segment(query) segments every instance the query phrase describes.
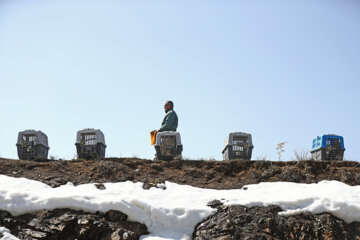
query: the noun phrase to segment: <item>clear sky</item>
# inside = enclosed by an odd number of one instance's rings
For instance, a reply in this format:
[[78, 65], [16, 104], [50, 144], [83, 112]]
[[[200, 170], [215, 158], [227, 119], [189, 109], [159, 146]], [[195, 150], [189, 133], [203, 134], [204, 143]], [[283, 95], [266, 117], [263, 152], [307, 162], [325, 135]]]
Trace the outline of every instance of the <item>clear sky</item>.
[[17, 158], [16, 146], [17, 132], [27, 129], [41, 130], [49, 136], [50, 155], [68, 159], [74, 158], [76, 131], [85, 128], [99, 128], [105, 133], [108, 157], [132, 157], [153, 158], [154, 150], [150, 143], [150, 131], [159, 128], [164, 115], [163, 106], [167, 99], [173, 100], [179, 117], [179, 127], [184, 147], [183, 155], [188, 158], [222, 159], [221, 153], [226, 135], [234, 130], [252, 133], [254, 145], [253, 159], [266, 155], [269, 160], [277, 160], [275, 146], [280, 142], [287, 141], [283, 155], [284, 160], [290, 160], [295, 149], [310, 150], [312, 139], [318, 135], [332, 133], [344, 136], [347, 159], [360, 161], [360, 94], [360, 2], [356, 0], [273, 0], [233, 1], [229, 0], [133, 1], [0, 0], [0, 153], [2, 157]]

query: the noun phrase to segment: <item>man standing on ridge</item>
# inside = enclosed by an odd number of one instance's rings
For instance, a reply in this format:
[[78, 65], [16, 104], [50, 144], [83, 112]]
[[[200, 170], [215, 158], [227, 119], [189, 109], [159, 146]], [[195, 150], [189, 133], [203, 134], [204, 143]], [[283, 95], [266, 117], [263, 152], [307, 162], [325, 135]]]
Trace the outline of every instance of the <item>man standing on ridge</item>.
[[159, 133], [157, 132], [170, 131], [176, 131], [178, 126], [178, 118], [176, 113], [173, 108], [174, 108], [174, 105], [172, 101], [167, 101], [164, 106], [164, 109], [166, 114], [162, 122], [161, 128], [158, 130], [156, 130], [155, 134]]

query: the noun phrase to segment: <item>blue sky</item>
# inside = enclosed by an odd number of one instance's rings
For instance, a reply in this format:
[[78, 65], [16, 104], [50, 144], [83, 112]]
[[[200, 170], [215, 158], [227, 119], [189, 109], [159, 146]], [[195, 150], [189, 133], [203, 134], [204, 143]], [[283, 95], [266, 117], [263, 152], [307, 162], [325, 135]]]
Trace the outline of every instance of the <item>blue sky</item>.
[[16, 141], [18, 132], [25, 129], [40, 129], [48, 135], [51, 155], [67, 159], [74, 158], [76, 131], [88, 127], [101, 129], [105, 133], [108, 157], [154, 157], [154, 150], [150, 143], [149, 131], [159, 128], [164, 115], [163, 104], [168, 99], [173, 100], [179, 117], [179, 127], [184, 147], [183, 155], [188, 158], [222, 159], [221, 153], [226, 135], [234, 130], [252, 133], [254, 144], [253, 159], [266, 155], [269, 160], [277, 160], [275, 146], [280, 142], [287, 141], [283, 158], [290, 161], [295, 149], [310, 150], [312, 138], [321, 134], [333, 133], [345, 136], [346, 159], [360, 161], [360, 152], [358, 146], [360, 131], [359, 97], [360, 55], [360, 2], [354, 0], [258, 1], [77, 1], [1, 0], [0, 5], [0, 81], [1, 85], [0, 118], [0, 153], [2, 157], [17, 158]]

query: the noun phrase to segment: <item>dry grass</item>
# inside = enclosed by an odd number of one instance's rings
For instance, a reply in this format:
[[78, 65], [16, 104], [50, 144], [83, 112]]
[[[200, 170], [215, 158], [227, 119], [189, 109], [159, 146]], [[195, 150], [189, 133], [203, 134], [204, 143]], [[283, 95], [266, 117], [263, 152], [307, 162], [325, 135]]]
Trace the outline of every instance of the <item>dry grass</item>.
[[294, 158], [293, 156], [291, 160], [294, 161], [304, 161], [311, 160], [311, 156], [309, 151], [305, 149], [295, 149], [294, 152]]
[[267, 154], [262, 154], [258, 156], [255, 158], [255, 160], [260, 161], [266, 161], [267, 159]]

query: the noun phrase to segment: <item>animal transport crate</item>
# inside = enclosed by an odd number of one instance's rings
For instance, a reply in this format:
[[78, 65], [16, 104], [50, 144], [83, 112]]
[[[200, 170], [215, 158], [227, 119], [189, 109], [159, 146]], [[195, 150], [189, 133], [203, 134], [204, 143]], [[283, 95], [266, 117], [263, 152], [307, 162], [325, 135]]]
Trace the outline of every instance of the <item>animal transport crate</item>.
[[105, 150], [106, 148], [105, 139], [104, 135], [101, 130], [97, 129], [87, 128], [89, 129], [84, 129], [77, 132], [76, 143], [75, 143], [77, 151], [78, 158], [91, 159], [104, 158], [105, 156]]
[[165, 132], [161, 132], [157, 133], [156, 138], [155, 146], [156, 154], [156, 159], [161, 160], [172, 160], [176, 158], [176, 157], [181, 158], [182, 153], [183, 149], [183, 146], [181, 142], [181, 138], [180, 133], [176, 132], [167, 131]]
[[333, 134], [329, 134], [327, 135], [318, 136], [314, 139], [313, 140], [312, 145], [311, 156], [313, 160], [341, 161], [343, 158], [345, 149], [344, 144], [344, 140], [342, 136], [340, 136]]
[[254, 147], [252, 143], [252, 138], [251, 134], [240, 132], [234, 132], [229, 134], [225, 140], [224, 148], [222, 152], [224, 161], [225, 160], [238, 159], [245, 159], [250, 160], [252, 155], [252, 151]]
[[17, 146], [17, 150], [19, 159], [25, 160], [38, 159], [47, 159], [49, 150], [48, 139], [47, 135], [40, 131], [30, 130], [26, 130], [18, 133], [18, 138], [16, 146]]

